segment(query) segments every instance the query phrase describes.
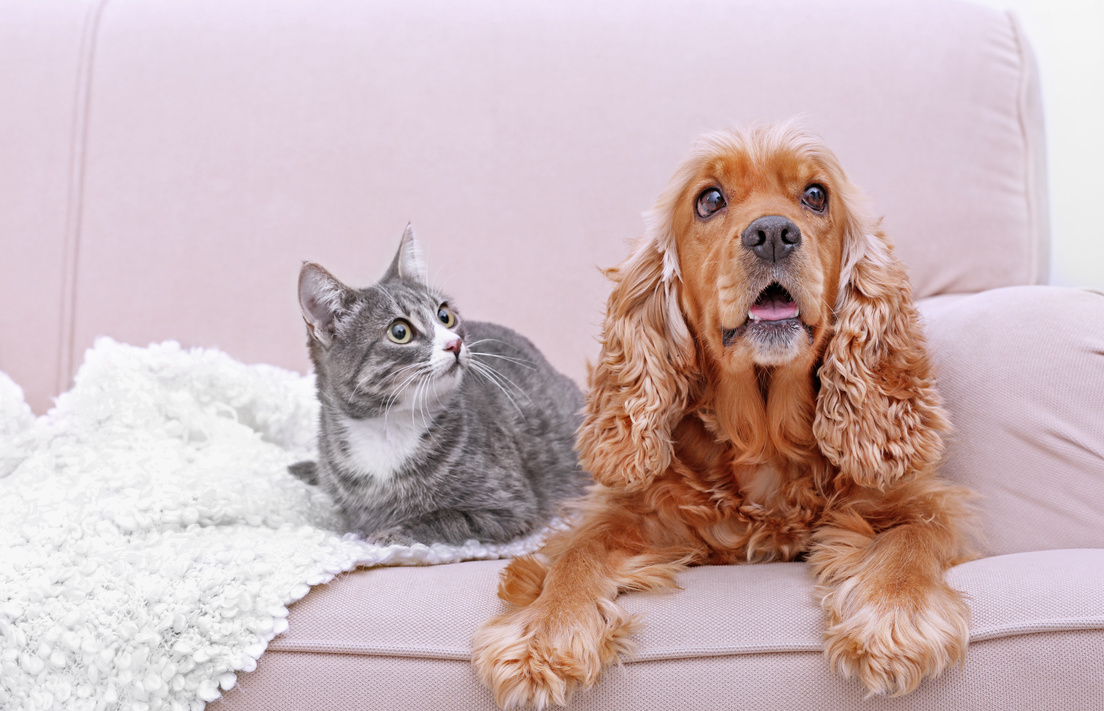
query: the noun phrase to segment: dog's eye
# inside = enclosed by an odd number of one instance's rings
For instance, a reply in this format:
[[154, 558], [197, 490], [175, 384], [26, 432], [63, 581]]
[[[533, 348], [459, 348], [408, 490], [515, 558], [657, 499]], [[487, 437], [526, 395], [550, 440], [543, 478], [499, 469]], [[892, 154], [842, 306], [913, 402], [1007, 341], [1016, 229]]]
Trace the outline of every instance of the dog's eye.
[[822, 186], [818, 184], [812, 184], [807, 187], [802, 196], [802, 204], [816, 212], [823, 212], [827, 209], [828, 199], [826, 189]]
[[726, 206], [726, 202], [724, 197], [720, 190], [715, 188], [708, 188], [699, 194], [696, 203], [696, 210], [699, 217], [704, 218], [708, 218]]

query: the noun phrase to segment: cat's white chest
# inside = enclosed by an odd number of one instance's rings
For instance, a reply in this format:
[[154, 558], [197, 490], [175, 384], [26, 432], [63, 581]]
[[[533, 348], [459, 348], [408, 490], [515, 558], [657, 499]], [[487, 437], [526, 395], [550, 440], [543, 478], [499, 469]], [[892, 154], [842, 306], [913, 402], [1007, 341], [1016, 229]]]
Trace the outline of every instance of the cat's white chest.
[[362, 420], [344, 419], [342, 423], [348, 448], [348, 465], [365, 475], [369, 475], [381, 483], [385, 483], [417, 452], [426, 429], [423, 423], [404, 417], [382, 417]]

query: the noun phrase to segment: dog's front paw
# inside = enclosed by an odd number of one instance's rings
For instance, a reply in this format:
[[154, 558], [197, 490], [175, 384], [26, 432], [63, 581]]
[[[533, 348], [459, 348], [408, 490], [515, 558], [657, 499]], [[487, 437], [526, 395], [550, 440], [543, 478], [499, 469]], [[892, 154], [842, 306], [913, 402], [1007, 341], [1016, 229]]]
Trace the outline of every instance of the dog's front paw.
[[542, 710], [554, 705], [565, 705], [575, 688], [585, 688], [594, 684], [602, 670], [630, 648], [628, 637], [632, 631], [632, 625], [627, 615], [610, 601], [602, 606], [609, 608], [604, 615], [594, 602], [584, 608], [546, 612], [535, 605], [510, 611], [495, 618], [477, 632], [473, 640], [473, 662], [476, 672], [493, 693], [498, 704], [505, 709], [529, 706]]
[[838, 590], [825, 596], [824, 605], [829, 614], [825, 642], [825, 652], [833, 666], [845, 677], [858, 679], [871, 695], [897, 696], [913, 691], [924, 677], [933, 677], [964, 659], [969, 635], [969, 609], [960, 594], [940, 581], [926, 588], [902, 594], [899, 590], [879, 595], [860, 590], [858, 586]]

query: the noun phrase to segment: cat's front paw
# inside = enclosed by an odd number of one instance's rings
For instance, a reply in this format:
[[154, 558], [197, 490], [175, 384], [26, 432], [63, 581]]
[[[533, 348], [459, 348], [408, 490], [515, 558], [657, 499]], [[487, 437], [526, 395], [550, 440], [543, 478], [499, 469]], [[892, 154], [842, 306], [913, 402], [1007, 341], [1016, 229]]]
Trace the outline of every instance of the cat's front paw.
[[363, 535], [365, 542], [376, 545], [383, 546], [397, 545], [402, 546], [410, 546], [417, 542], [414, 537], [410, 535], [406, 528], [401, 526], [395, 526], [388, 528], [379, 530], [372, 533]]

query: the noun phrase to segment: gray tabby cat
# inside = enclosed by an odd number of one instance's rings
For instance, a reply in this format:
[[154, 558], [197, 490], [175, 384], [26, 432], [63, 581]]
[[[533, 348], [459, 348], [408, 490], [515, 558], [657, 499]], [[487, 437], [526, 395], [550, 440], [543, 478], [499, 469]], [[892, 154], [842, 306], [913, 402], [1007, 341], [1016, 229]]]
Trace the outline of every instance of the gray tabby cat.
[[292, 465], [292, 473], [327, 490], [341, 508], [351, 529], [378, 543], [504, 542], [532, 532], [551, 518], [565, 499], [579, 495], [591, 478], [579, 468], [572, 443], [581, 418], [582, 394], [572, 381], [555, 371], [528, 340], [503, 326], [463, 320], [447, 298], [429, 286], [421, 251], [408, 225], [391, 266], [378, 284], [362, 290], [350, 289], [317, 264], [305, 263], [299, 275], [299, 296], [321, 405], [318, 461]]

